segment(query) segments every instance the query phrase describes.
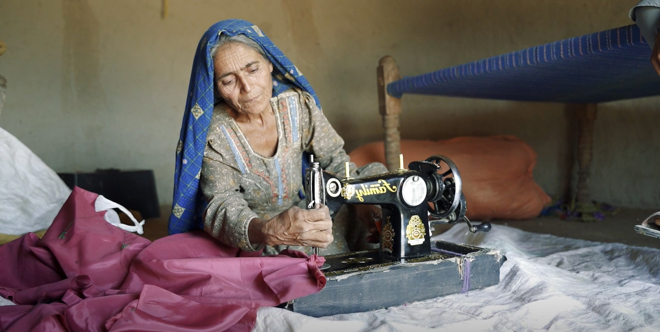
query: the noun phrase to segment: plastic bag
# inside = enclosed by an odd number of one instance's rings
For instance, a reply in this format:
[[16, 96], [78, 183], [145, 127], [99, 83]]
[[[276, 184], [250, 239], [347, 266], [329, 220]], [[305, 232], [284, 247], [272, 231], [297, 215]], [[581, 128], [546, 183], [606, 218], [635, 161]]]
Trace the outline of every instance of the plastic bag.
[[0, 127], [0, 234], [20, 235], [30, 232], [34, 232], [48, 228], [71, 192], [71, 191], [55, 172], [48, 166], [35, 154], [15, 137]]

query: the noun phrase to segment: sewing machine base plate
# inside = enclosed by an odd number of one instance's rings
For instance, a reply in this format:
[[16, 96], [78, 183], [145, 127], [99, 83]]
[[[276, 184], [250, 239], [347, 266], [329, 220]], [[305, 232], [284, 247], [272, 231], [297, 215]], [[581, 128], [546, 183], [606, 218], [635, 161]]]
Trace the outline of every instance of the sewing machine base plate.
[[[295, 312], [316, 317], [367, 311], [419, 301], [461, 292], [464, 287], [464, 281], [461, 274], [465, 267], [464, 259], [459, 256], [438, 252], [420, 258], [409, 260], [404, 263], [381, 261], [377, 251], [362, 251], [324, 257], [332, 267], [324, 272], [327, 279], [326, 286], [318, 293], [294, 300], [288, 307]], [[500, 268], [506, 258], [495, 250], [460, 244], [439, 241], [434, 244], [434, 248], [463, 255], [470, 258], [469, 290], [474, 290], [498, 284]]]

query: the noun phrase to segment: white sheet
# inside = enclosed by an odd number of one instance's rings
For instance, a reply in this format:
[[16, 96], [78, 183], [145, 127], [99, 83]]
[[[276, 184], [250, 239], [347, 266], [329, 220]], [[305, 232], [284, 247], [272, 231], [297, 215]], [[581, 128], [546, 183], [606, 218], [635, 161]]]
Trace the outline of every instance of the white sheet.
[[[380, 331], [629, 331], [660, 331], [660, 250], [619, 244], [593, 242], [532, 233], [496, 224], [488, 234], [467, 234], [465, 225], [458, 225], [434, 239], [444, 240], [500, 249], [508, 258], [501, 269], [501, 280], [498, 285], [464, 294], [459, 294], [368, 312], [316, 318], [276, 308], [259, 308], [255, 332], [278, 331]], [[0, 298], [0, 305], [13, 305], [8, 301]]]
[[68, 197], [71, 191], [53, 170], [45, 164], [42, 160], [10, 133], [0, 127], [0, 233], [14, 235], [19, 235], [48, 228]]
[[660, 250], [619, 244], [592, 242], [526, 232], [510, 227], [497, 225], [487, 234], [467, 234], [465, 225], [460, 224], [435, 238], [460, 243], [467, 243], [500, 250], [508, 257], [501, 269], [500, 284], [488, 288], [400, 306], [368, 312], [315, 318], [275, 308], [260, 308], [254, 331], [401, 331], [660, 331]]

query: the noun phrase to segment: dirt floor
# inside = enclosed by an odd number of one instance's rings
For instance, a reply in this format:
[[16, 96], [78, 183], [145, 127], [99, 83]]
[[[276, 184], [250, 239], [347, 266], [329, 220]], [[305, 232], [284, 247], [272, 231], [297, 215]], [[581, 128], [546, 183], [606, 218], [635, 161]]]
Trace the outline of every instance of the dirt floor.
[[496, 221], [496, 223], [518, 228], [526, 231], [538, 233], [550, 234], [563, 237], [582, 239], [601, 242], [616, 242], [630, 245], [656, 248], [660, 248], [660, 239], [644, 236], [639, 234], [634, 231], [634, 226], [640, 223], [657, 210], [620, 208], [615, 215], [606, 217], [604, 220], [595, 222], [587, 223], [576, 221], [570, 221], [562, 220], [557, 217], [541, 217], [530, 220], [520, 221]]
[[[501, 224], [531, 232], [556, 235], [557, 236], [603, 242], [617, 242], [630, 245], [656, 248], [660, 249], [660, 239], [650, 237], [637, 234], [634, 230], [634, 226], [641, 223], [647, 217], [657, 211], [651, 210], [621, 208], [615, 215], [607, 217], [601, 221], [589, 223], [562, 220], [557, 217], [541, 217], [529, 220], [513, 221], [492, 221], [493, 224]], [[167, 235], [167, 219], [169, 215], [169, 207], [162, 207], [161, 212], [161, 218], [146, 220], [144, 237], [154, 240]]]

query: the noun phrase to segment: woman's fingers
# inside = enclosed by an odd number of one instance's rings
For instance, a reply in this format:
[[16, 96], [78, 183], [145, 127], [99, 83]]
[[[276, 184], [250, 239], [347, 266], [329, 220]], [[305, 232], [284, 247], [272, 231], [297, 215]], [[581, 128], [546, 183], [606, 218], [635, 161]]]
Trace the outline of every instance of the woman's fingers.
[[330, 219], [330, 211], [327, 206], [323, 205], [315, 209], [305, 211], [307, 215], [305, 222], [312, 227], [305, 234], [308, 238], [306, 246], [321, 248], [326, 248], [334, 241], [334, 237], [332, 235], [332, 219]]
[[305, 239], [301, 239], [301, 245], [321, 248], [325, 248], [331, 244], [334, 240], [331, 229], [324, 231], [313, 231], [307, 232], [303, 234], [304, 238]]
[[329, 214], [329, 209], [325, 206], [320, 206], [318, 209], [304, 210], [297, 207], [293, 207], [274, 218], [272, 228], [273, 238], [278, 239], [276, 244], [309, 246], [316, 247], [325, 248], [333, 241], [332, 230], [332, 221]]
[[331, 244], [334, 239], [332, 233], [332, 221], [329, 214], [329, 209], [324, 204], [319, 207], [311, 210], [302, 210], [305, 217], [300, 219], [304, 220], [306, 230], [301, 235], [305, 246], [324, 248]]
[[328, 206], [318, 204], [314, 209], [309, 210], [305, 210], [299, 209], [300, 213], [305, 216], [305, 221], [310, 222], [322, 221], [326, 220], [331, 222]]

